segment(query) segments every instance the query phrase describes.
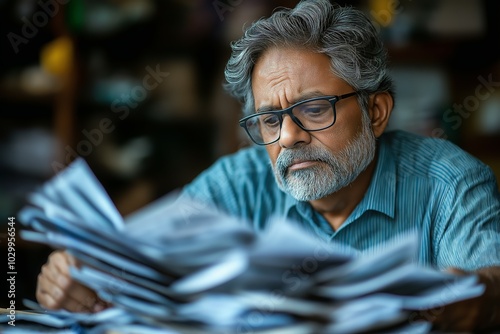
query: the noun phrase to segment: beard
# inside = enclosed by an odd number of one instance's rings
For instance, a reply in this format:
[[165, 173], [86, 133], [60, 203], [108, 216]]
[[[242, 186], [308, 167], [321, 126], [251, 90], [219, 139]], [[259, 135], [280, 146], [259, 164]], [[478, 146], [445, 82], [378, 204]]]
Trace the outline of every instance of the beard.
[[[297, 148], [282, 150], [272, 168], [279, 188], [300, 201], [309, 201], [319, 199], [336, 192], [352, 183], [368, 166], [374, 160], [376, 149], [376, 139], [371, 128], [370, 120], [367, 114], [363, 111], [362, 122], [362, 131], [343, 149], [337, 154], [333, 155], [327, 148], [308, 146], [301, 146]], [[315, 161], [320, 162], [308, 168], [290, 171], [288, 169], [295, 161]]]

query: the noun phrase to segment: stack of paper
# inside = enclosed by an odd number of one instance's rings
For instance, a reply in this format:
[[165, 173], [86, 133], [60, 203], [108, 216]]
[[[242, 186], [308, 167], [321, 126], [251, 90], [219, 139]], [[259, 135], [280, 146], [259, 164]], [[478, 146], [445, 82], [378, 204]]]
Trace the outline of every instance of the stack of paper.
[[[419, 333], [428, 331], [430, 326], [426, 323], [408, 321], [411, 312], [433, 308], [480, 295], [484, 291], [474, 276], [457, 276], [417, 266], [412, 260], [418, 248], [418, 237], [414, 233], [389, 244], [378, 254], [366, 257], [335, 243], [326, 243], [302, 231], [291, 222], [275, 218], [268, 231], [256, 233], [244, 222], [199, 204], [165, 198], [138, 212], [124, 221], [89, 168], [83, 160], [78, 160], [29, 198], [30, 205], [22, 209], [20, 218], [29, 229], [21, 234], [24, 239], [65, 249], [79, 259], [82, 265], [70, 270], [74, 279], [95, 290], [102, 299], [113, 304], [121, 315], [115, 323], [110, 317], [102, 316], [106, 321], [94, 321], [94, 333], [118, 327], [126, 334], [126, 326], [140, 326], [154, 330], [158, 328], [175, 332], [258, 332], [303, 333], [312, 332], [353, 333], [373, 331]], [[83, 322], [85, 315], [78, 314], [73, 317], [75, 322]], [[53, 317], [61, 316], [56, 312], [50, 312]]]

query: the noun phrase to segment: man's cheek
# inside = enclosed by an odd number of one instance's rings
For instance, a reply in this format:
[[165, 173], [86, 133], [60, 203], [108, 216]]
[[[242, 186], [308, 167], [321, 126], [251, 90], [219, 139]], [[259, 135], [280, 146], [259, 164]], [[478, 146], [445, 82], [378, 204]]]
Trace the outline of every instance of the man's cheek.
[[[279, 145], [275, 144], [270, 144], [272, 145], [267, 145], [266, 148], [271, 164], [274, 166], [276, 165], [276, 162], [279, 155]], [[275, 147], [273, 146], [277, 146], [277, 148]]]

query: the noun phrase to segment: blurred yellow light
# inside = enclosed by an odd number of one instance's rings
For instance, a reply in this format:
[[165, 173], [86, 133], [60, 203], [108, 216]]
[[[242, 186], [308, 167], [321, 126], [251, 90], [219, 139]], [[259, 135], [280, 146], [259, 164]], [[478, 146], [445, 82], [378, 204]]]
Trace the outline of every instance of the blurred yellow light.
[[73, 47], [73, 43], [69, 37], [59, 37], [44, 46], [41, 51], [41, 65], [44, 70], [49, 73], [58, 76], [62, 77], [68, 75], [71, 71], [73, 63], [73, 58], [74, 52]]
[[377, 23], [384, 27], [388, 26], [392, 23], [394, 16], [394, 10], [395, 0], [369, 0], [369, 4], [371, 16]]

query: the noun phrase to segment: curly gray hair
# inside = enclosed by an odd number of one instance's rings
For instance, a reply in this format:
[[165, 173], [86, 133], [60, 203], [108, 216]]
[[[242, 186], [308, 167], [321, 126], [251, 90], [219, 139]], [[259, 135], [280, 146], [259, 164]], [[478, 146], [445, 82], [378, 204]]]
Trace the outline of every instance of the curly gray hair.
[[276, 46], [295, 47], [300, 46], [328, 56], [331, 61], [331, 69], [334, 74], [345, 81], [360, 93], [358, 98], [362, 109], [366, 111], [368, 103], [368, 95], [377, 92], [386, 91], [393, 94], [393, 84], [387, 72], [387, 53], [377, 31], [369, 19], [359, 10], [349, 7], [341, 7], [332, 4], [327, 0], [303, 0], [294, 9], [282, 8], [276, 11], [268, 18], [263, 18], [253, 23], [245, 32], [242, 38], [232, 43], [232, 54], [225, 68], [225, 89], [243, 104], [243, 113], [248, 114], [254, 113], [254, 103], [251, 84], [251, 77], [254, 66], [258, 59], [268, 48]]

